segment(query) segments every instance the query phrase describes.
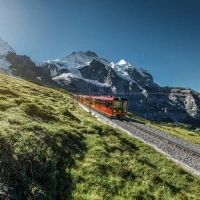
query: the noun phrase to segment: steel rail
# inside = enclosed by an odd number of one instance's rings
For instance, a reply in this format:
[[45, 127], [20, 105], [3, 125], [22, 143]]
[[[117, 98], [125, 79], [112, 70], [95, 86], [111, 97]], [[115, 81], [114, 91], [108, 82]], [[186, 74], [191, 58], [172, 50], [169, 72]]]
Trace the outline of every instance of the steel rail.
[[[180, 160], [191, 167], [197, 170], [200, 170], [200, 153], [197, 151], [196, 151], [185, 145], [180, 144], [173, 140], [163, 136], [159, 135], [152, 131], [150, 131], [137, 125], [130, 122], [124, 121], [116, 121], [115, 119], [115, 122], [112, 120], [114, 123], [120, 126], [131, 133], [133, 134], [135, 133], [139, 138], [143, 133], [143, 137], [141, 137], [144, 141], [145, 139], [144, 138], [145, 136], [149, 137], [149, 140], [151, 137], [152, 142], [147, 141], [149, 142], [147, 143], [153, 144], [158, 148], [162, 150], [162, 148], [158, 147], [162, 144], [164, 145], [164, 149], [168, 149], [166, 148], [169, 147], [173, 153], [169, 153], [169, 151], [166, 151], [164, 152], [176, 159], [178, 159], [175, 157], [178, 157], [178, 152], [182, 157], [182, 158], [177, 160], [181, 161]], [[190, 159], [189, 163], [184, 160], [187, 160]], [[173, 155], [175, 152], [175, 156]], [[136, 133], [139, 132], [141, 133]], [[156, 142], [157, 140], [157, 144]]]

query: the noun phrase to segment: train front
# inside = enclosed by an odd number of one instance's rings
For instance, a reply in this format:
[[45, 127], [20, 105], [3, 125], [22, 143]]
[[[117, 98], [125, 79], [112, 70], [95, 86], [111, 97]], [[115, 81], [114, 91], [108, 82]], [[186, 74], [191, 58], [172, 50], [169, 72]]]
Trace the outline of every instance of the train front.
[[122, 98], [118, 97], [117, 99], [116, 96], [113, 100], [113, 115], [118, 117], [119, 118], [120, 118], [127, 114], [128, 112], [128, 102], [127, 98]]

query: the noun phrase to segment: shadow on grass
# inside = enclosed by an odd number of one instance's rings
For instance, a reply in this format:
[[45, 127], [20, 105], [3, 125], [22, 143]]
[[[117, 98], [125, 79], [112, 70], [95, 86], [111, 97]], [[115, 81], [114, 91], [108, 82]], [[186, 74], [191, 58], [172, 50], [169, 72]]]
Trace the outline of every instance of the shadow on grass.
[[136, 151], [140, 149], [132, 142], [122, 137], [118, 136], [118, 138], [120, 141], [121, 146], [122, 146], [124, 151]]
[[137, 121], [139, 120], [129, 118], [125, 118], [126, 121], [139, 123], [140, 124], [147, 124], [145, 122]]
[[1, 88], [0, 90], [0, 94], [5, 95], [9, 95], [7, 96], [15, 98], [19, 96], [18, 94], [14, 92], [7, 88]]
[[164, 180], [156, 174], [154, 174], [152, 178], [153, 183], [156, 184], [162, 184], [164, 186], [168, 187], [173, 194], [179, 194], [181, 190], [179, 190], [181, 189]]
[[157, 169], [157, 166], [151, 163], [150, 163], [148, 159], [141, 155], [137, 155], [136, 159], [137, 159], [138, 162], [144, 165], [144, 164], [152, 168], [153, 169]]
[[[87, 151], [83, 136], [78, 133], [70, 133], [64, 130], [53, 133], [40, 133], [37, 139], [38, 143], [36, 143], [34, 136], [32, 140], [26, 139], [20, 136], [12, 141], [12, 140], [1, 138], [1, 144], [0, 157], [1, 161], [0, 165], [1, 169], [0, 173], [0, 191], [5, 198], [14, 199], [71, 199], [71, 195], [74, 188], [73, 181], [73, 177], [70, 170], [76, 166], [76, 161], [84, 158], [85, 151]], [[1, 184], [5, 184], [5, 191], [3, 194]]]
[[10, 187], [10, 181], [12, 178], [11, 174], [12, 174], [15, 167], [12, 155], [13, 155], [13, 151], [9, 142], [0, 135], [0, 173], [0, 199], [9, 199], [9, 198], [13, 199], [17, 199], [15, 194], [14, 191], [13, 187]]

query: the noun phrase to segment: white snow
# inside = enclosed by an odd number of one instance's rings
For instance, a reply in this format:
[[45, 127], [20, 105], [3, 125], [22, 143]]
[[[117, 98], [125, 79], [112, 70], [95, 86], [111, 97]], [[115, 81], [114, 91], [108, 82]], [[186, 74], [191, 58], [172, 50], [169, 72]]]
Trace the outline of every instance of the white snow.
[[9, 51], [10, 52], [16, 52], [11, 48], [12, 47], [8, 45], [8, 43], [2, 40], [0, 36], [0, 55], [7, 55]]
[[116, 64], [121, 65], [125, 65], [126, 63], [126, 61], [122, 59]]
[[37, 79], [41, 81], [41, 77], [36, 77]]
[[115, 64], [112, 62], [111, 62], [109, 66], [115, 71], [118, 76], [126, 80], [130, 81], [132, 80], [130, 76], [126, 70], [127, 70], [130, 65], [130, 64], [124, 61], [125, 60], [120, 60], [119, 62]]
[[12, 65], [7, 61], [6, 61], [5, 57], [3, 57], [1, 58], [0, 56], [0, 68], [4, 68], [5, 70], [9, 70], [9, 66]]
[[56, 81], [61, 79], [68, 80], [71, 78], [79, 78], [77, 77], [71, 73], [64, 73], [60, 75], [53, 78], [53, 80], [55, 80]]
[[146, 77], [146, 75], [142, 72], [145, 71], [141, 68], [136, 68], [139, 73], [142, 77]]
[[16, 52], [6, 43], [8, 42], [3, 41], [0, 37], [0, 71], [1, 71], [7, 74], [11, 75], [11, 71], [9, 67], [11, 64], [6, 60], [6, 56], [8, 53], [9, 52]]
[[148, 92], [144, 89], [143, 88], [142, 95], [143, 93], [146, 98], [148, 97]]
[[109, 85], [105, 83], [101, 83], [96, 80], [86, 79], [83, 78], [79, 76], [75, 75], [71, 73], [64, 73], [60, 75], [53, 78], [53, 80], [57, 81], [59, 84], [60, 80], [64, 80], [68, 82], [71, 82], [71, 78], [75, 78], [85, 80], [85, 81], [94, 85], [96, 85], [102, 87], [109, 87]]
[[87, 54], [83, 52], [79, 52], [77, 53], [73, 53], [65, 58], [61, 59], [61, 61], [65, 63], [71, 67], [78, 68], [78, 69], [83, 67], [89, 64], [90, 64], [90, 62], [94, 59], [95, 59], [103, 63], [103, 64], [107, 65], [110, 63], [104, 59], [101, 58], [96, 56], [91, 56], [85, 55]]
[[96, 80], [84, 79], [85, 80], [88, 82], [93, 84], [94, 85], [102, 87], [109, 87], [109, 85], [105, 83], [101, 83]]
[[44, 62], [45, 61], [40, 61], [34, 60], [35, 65], [38, 67], [42, 67], [42, 66]]
[[41, 66], [46, 63], [51, 64], [53, 64], [57, 66], [57, 70], [60, 71], [61, 69], [65, 69], [69, 70], [71, 74], [75, 75], [77, 77], [82, 78], [82, 76], [79, 70], [81, 68], [85, 66], [87, 66], [95, 59], [101, 62], [106, 65], [107, 65], [110, 63], [104, 59], [97, 56], [90, 56], [86, 55], [86, 53], [79, 51], [81, 52], [73, 53], [65, 58], [59, 59], [58, 58], [55, 60], [49, 60], [44, 62], [40, 61], [34, 61], [37, 66]]
[[[120, 61], [115, 64], [112, 62], [108, 65], [114, 70], [118, 76], [128, 81], [131, 81], [131, 83], [135, 83], [137, 84], [139, 88], [143, 90], [143, 88], [136, 82], [138, 81], [134, 79], [129, 75], [128, 70], [130, 68], [134, 68], [140, 75], [140, 76], [144, 77], [148, 77], [142, 72], [147, 72], [141, 68], [137, 68], [133, 66], [129, 63], [122, 59]], [[129, 89], [131, 88], [130, 86]]]

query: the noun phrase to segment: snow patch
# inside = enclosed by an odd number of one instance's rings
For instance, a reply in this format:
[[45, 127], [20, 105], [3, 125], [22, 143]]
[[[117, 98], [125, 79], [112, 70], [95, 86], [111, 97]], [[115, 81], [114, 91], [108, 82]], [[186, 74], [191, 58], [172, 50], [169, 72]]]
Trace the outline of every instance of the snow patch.
[[[128, 62], [127, 64], [124, 60], [120, 60], [119, 62], [115, 64], [112, 62], [111, 62], [109, 66], [113, 68], [113, 69], [119, 77], [120, 77], [126, 80], [130, 81], [132, 80], [128, 72], [127, 71], [129, 64]], [[126, 64], [123, 64], [121, 63], [125, 63]]]
[[[135, 82], [142, 91], [143, 89], [138, 83], [138, 79], [137, 81], [134, 77], [133, 79], [133, 74], [129, 75], [129, 73], [134, 70], [129, 70], [132, 68], [137, 71], [140, 76], [143, 77], [148, 77], [148, 75], [146, 75], [146, 71], [141, 68], [135, 68], [134, 66], [122, 59], [118, 62], [115, 65], [114, 62], [110, 62], [102, 58], [101, 58], [94, 53], [89, 53], [79, 51], [81, 52], [74, 52], [70, 55], [64, 58], [60, 59], [53, 60], [49, 60], [45, 62], [38, 61], [34, 61], [37, 66], [42, 66], [46, 63], [50, 64], [54, 64], [57, 68], [58, 71], [65, 69], [69, 71], [71, 73], [65, 73], [59, 76], [55, 77], [54, 76], [54, 80], [62, 79], [63, 80], [69, 81], [69, 79], [74, 78], [84, 79], [86, 81], [88, 80], [83, 78], [79, 70], [83, 67], [88, 66], [89, 66], [94, 59], [102, 63], [107, 67], [109, 68], [109, 67], [113, 69], [117, 75], [119, 77], [130, 82], [131, 82], [130, 87], [133, 82], [134, 84]], [[91, 83], [97, 85], [101, 86], [101, 84], [97, 81], [91, 81]], [[110, 85], [107, 83], [111, 81], [106, 81], [103, 86], [108, 85]], [[115, 90], [114, 87], [113, 90]]]
[[144, 89], [143, 88], [142, 95], [143, 93], [146, 98], [148, 97], [148, 92]]
[[143, 73], [143, 69], [141, 68], [136, 68], [136, 69], [138, 72], [142, 77], [146, 77], [147, 76]]
[[[52, 64], [56, 65], [58, 71], [60, 71], [62, 69], [66, 69], [71, 72], [70, 73], [78, 78], [82, 78], [82, 76], [79, 70], [82, 67], [90, 65], [91, 62], [95, 59], [107, 66], [109, 63], [108, 61], [95, 55], [96, 54], [87, 55], [87, 51], [86, 53], [80, 51], [80, 52], [75, 53], [75, 52], [68, 56], [64, 58], [60, 59], [57, 58], [56, 60], [49, 60], [44, 62], [40, 61], [34, 61], [35, 63], [38, 67], [42, 67], [45, 63]], [[64, 75], [65, 77], [67, 76], [65, 75]]]
[[[141, 68], [137, 68], [132, 65], [124, 60], [122, 58], [120, 61], [115, 64], [112, 61], [109, 65], [116, 73], [118, 76], [128, 81], [133, 81], [131, 82], [137, 83], [138, 81], [134, 79], [134, 78], [130, 76], [129, 71], [130, 68], [134, 68], [139, 74], [142, 77], [149, 77], [143, 73], [147, 71]], [[140, 89], [144, 89], [138, 84], [137, 84]]]
[[6, 57], [0, 57], [0, 71], [5, 73], [9, 75], [12, 75], [11, 70], [9, 67], [11, 64], [4, 58]]
[[60, 83], [60, 80], [64, 80], [68, 82], [71, 82], [71, 79], [74, 78], [85, 80], [87, 82], [100, 87], [109, 87], [109, 85], [105, 83], [101, 83], [96, 80], [86, 79], [83, 78], [79, 76], [75, 75], [71, 73], [64, 73], [60, 75], [53, 78], [53, 80], [58, 81], [56, 82]]
[[36, 77], [37, 79], [41, 81], [41, 77]]
[[39, 61], [35, 60], [34, 62], [37, 67], [42, 67], [42, 66], [44, 62], [45, 61]]
[[7, 55], [9, 51], [10, 52], [14, 52], [14, 53], [16, 52], [12, 49], [10, 45], [7, 45], [9, 44], [0, 38], [0, 55]]
[[15, 52], [10, 46], [9, 46], [7, 42], [3, 41], [0, 37], [0, 71], [1, 71], [7, 74], [12, 75], [11, 70], [9, 67], [11, 65], [6, 59], [7, 54], [10, 52], [16, 53]]
[[116, 64], [121, 65], [125, 65], [126, 63], [126, 61], [122, 59]]

